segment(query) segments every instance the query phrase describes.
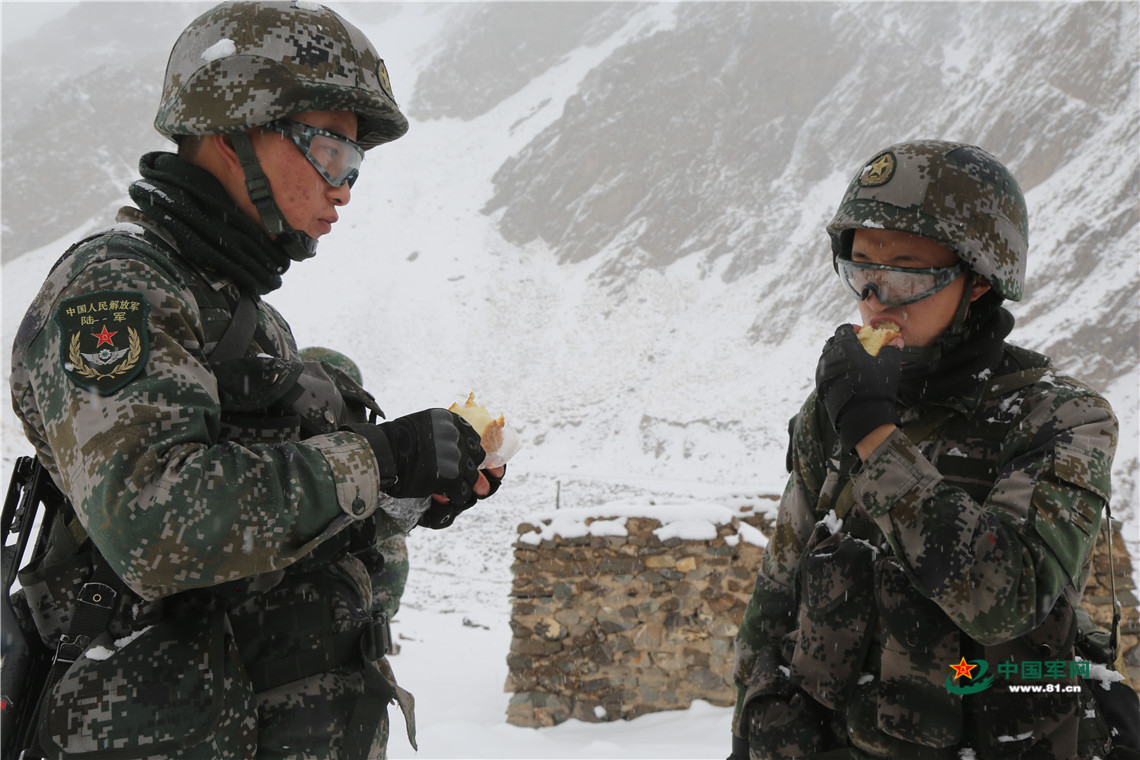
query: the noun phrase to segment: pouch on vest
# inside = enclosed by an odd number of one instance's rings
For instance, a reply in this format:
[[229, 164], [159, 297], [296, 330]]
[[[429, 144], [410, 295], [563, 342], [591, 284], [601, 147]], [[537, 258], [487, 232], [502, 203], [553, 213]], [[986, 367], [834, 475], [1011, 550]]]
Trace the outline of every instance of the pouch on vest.
[[[1124, 679], [1115, 681], [1094, 683], [1091, 689], [1091, 693], [1105, 722], [1112, 732], [1114, 752], [1125, 758], [1129, 757], [1128, 752], [1136, 753], [1130, 757], [1140, 760], [1140, 700], [1135, 692]], [[1077, 606], [1075, 610], [1077, 632], [1074, 644], [1076, 655], [1093, 663], [1102, 665], [1110, 670], [1114, 670], [1113, 660], [1114, 648], [1110, 633], [1100, 630], [1083, 607]], [[1114, 759], [1117, 755], [1109, 755]]]
[[86, 551], [66, 557], [49, 565], [45, 562], [33, 563], [19, 572], [17, 578], [28, 602], [33, 619], [42, 641], [52, 648], [58, 644], [61, 633], [66, 632], [82, 586], [90, 578], [92, 567], [90, 552]]
[[334, 431], [344, 424], [367, 421], [369, 413], [380, 414], [380, 409], [371, 396], [342, 372], [323, 362], [305, 362], [261, 355], [217, 362], [212, 366], [218, 385], [223, 413], [223, 438], [242, 440], [294, 440]]
[[873, 637], [871, 633], [875, 609], [873, 595], [873, 562], [877, 551], [869, 542], [841, 533], [831, 533], [825, 524], [816, 525], [800, 563], [801, 597], [797, 641], [790, 662], [792, 681], [830, 709], [838, 709], [844, 704], [854, 688]]
[[919, 592], [895, 557], [884, 557], [875, 566], [874, 588], [883, 632], [880, 673], [878, 728], [888, 735], [928, 747], [948, 747], [959, 743], [962, 735], [962, 697], [949, 692], [945, 685], [950, 665], [962, 657], [959, 630], [937, 604]]
[[[1070, 678], [1069, 664], [1073, 659], [1077, 624], [1073, 606], [1062, 596], [1056, 600], [1049, 612], [1035, 629], [1010, 641], [984, 647], [984, 658], [999, 674], [993, 688], [971, 696], [969, 707], [977, 736], [1008, 736], [1013, 738], [1000, 745], [979, 750], [979, 758], [1033, 757], [1052, 745], [1066, 748], [1069, 753], [1073, 753], [1083, 732], [1088, 740], [1101, 739], [1102, 746], [1107, 743], [1107, 731], [1085, 683]], [[1044, 686], [1050, 684], [1055, 688], [1031, 693], [1011, 691], [1010, 685]], [[1061, 662], [1062, 676], [1049, 678], [1045, 669], [1052, 662]], [[1041, 672], [1035, 676], [1027, 674], [1023, 664], [1027, 663], [1040, 663]], [[1059, 687], [1080, 686], [1080, 694], [1068, 693]], [[1013, 670], [1002, 675], [1000, 670], [1011, 666]]]
[[140, 632], [136, 638], [111, 644], [109, 635], [102, 638], [74, 663], [46, 696], [41, 708], [40, 741], [55, 756], [96, 760], [131, 760], [135, 758], [253, 758], [257, 747], [256, 708], [252, 687], [242, 668], [231, 635], [227, 632], [225, 612], [203, 610], [201, 615], [168, 619]]

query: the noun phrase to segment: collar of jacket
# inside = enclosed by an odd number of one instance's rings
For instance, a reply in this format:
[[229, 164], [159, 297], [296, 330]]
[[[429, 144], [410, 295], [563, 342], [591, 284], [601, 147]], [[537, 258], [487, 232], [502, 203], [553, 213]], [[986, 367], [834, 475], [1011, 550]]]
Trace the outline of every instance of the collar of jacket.
[[232, 281], [242, 290], [260, 296], [279, 288], [282, 276], [292, 262], [286, 252], [262, 230], [258, 224], [241, 212], [214, 176], [205, 170], [187, 162], [172, 153], [153, 152], [142, 156], [139, 167], [142, 178], [129, 186], [130, 197], [144, 214], [154, 219], [174, 238], [181, 255], [208, 272], [214, 272]]

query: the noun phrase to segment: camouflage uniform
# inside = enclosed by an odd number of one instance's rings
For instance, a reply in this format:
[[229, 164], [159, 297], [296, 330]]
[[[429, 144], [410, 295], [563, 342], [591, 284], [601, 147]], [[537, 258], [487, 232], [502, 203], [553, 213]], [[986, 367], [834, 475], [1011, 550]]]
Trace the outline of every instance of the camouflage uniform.
[[[1045, 357], [1004, 343], [1014, 319], [993, 303], [933, 350], [936, 364], [906, 364], [898, 402], [899, 428], [863, 462], [842, 447], [817, 392], [810, 396], [795, 419], [788, 463], [791, 474], [736, 642], [737, 703], [733, 724], [735, 758], [745, 745], [753, 758], [833, 757], [960, 758], [968, 747], [976, 758], [1090, 758], [1107, 753], [1107, 729], [1083, 678], [1076, 693], [1012, 693], [1009, 684], [1034, 683], [1008, 671], [1009, 663], [1064, 661], [1066, 678], [1074, 655], [1075, 613], [1088, 574], [1091, 551], [1110, 492], [1110, 470], [1119, 428], [1108, 403], [1089, 386], [1051, 370]], [[947, 687], [960, 659], [987, 662], [991, 676], [1007, 668], [989, 688], [959, 695]], [[872, 159], [852, 184], [832, 234], [837, 238], [852, 227], [893, 227], [871, 215], [853, 224], [851, 200], [864, 190], [859, 181], [877, 164]], [[1000, 295], [1020, 297], [1020, 252], [986, 273]], [[934, 164], [954, 146], [938, 143], [894, 147], [891, 160]], [[887, 188], [901, 197], [933, 198], [924, 186], [913, 192]], [[915, 230], [914, 218], [895, 229]], [[938, 173], [936, 166], [921, 173], [926, 179]]]
[[[54, 267], [21, 324], [13, 350], [11, 388], [14, 407], [40, 460], [73, 506], [74, 516], [53, 523], [48, 550], [19, 575], [44, 644], [54, 649], [99, 568], [106, 566], [125, 584], [107, 631], [88, 645], [42, 704], [39, 739], [50, 755], [82, 753], [114, 757], [340, 758], [384, 756], [390, 699], [401, 704], [414, 746], [411, 696], [397, 687], [385, 657], [384, 558], [386, 542], [414, 527], [431, 505], [428, 490], [398, 499], [372, 424], [380, 410], [371, 396], [332, 362], [302, 361], [287, 322], [259, 297], [275, 290], [291, 261], [311, 255], [314, 241], [299, 249], [280, 226], [275, 240], [239, 209], [213, 175], [169, 153], [144, 155], [130, 196], [138, 208], [121, 209], [114, 229], [79, 243]], [[169, 136], [234, 133], [301, 110], [352, 109], [360, 118], [360, 145], [369, 147], [402, 135], [408, 124], [394, 104], [382, 62], [363, 35], [327, 9], [311, 3], [245, 3], [219, 6], [192, 24], [175, 45], [156, 127]], [[218, 353], [244, 305], [251, 308], [246, 338]], [[258, 204], [266, 228], [282, 224], [271, 197]], [[462, 460], [458, 477], [475, 479]]]
[[[375, 562], [381, 569], [380, 575], [373, 575], [372, 583], [374, 606], [383, 612], [389, 620], [394, 617], [399, 608], [409, 572], [409, 564], [406, 535], [400, 531], [386, 538], [379, 539], [372, 550], [378, 555]], [[308, 347], [301, 350], [301, 358], [307, 362], [325, 362], [343, 371], [358, 385], [363, 385], [362, 374], [357, 364], [340, 352], [323, 347]], [[393, 642], [393, 652], [399, 649]]]

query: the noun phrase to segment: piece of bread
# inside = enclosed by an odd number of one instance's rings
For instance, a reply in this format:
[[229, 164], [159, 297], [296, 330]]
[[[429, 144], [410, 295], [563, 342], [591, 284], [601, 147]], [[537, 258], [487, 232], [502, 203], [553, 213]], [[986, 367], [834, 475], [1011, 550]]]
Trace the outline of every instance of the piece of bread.
[[448, 409], [462, 417], [482, 436], [487, 428], [497, 422], [501, 429], [505, 419], [501, 416], [496, 422], [485, 407], [475, 402], [474, 393], [470, 393], [463, 405], [453, 403]]
[[520, 447], [517, 434], [506, 424], [503, 415], [494, 418], [485, 407], [476, 402], [473, 392], [462, 405], [454, 403], [448, 409], [462, 417], [480, 434], [480, 442], [488, 456], [483, 464], [484, 468], [497, 467], [505, 463]]
[[857, 329], [857, 336], [866, 351], [873, 356], [878, 354], [882, 347], [893, 340], [902, 337], [901, 333], [896, 324], [884, 321], [873, 327], [869, 325], [864, 325]]

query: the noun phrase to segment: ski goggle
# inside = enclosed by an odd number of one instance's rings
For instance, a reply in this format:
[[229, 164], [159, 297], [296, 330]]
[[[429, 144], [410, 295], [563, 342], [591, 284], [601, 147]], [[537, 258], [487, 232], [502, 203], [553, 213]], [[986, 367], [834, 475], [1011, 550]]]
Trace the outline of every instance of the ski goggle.
[[858, 300], [863, 301], [872, 293], [885, 306], [899, 306], [913, 303], [933, 295], [954, 281], [964, 270], [961, 262], [945, 267], [914, 268], [872, 264], [840, 258], [836, 263], [841, 280]]
[[292, 139], [297, 146], [322, 177], [334, 187], [339, 187], [347, 182], [350, 187], [356, 182], [364, 155], [364, 151], [356, 142], [326, 130], [286, 119], [280, 119], [264, 125], [268, 129], [278, 132]]

